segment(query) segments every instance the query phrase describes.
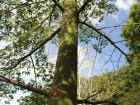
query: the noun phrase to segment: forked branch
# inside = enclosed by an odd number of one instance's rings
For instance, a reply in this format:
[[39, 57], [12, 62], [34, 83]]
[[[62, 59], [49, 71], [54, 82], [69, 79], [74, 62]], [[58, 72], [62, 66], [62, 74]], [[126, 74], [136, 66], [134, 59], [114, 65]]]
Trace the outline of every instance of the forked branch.
[[112, 45], [122, 53], [126, 58], [129, 63], [131, 62], [126, 53], [119, 48], [111, 39], [102, 32], [91, 25], [86, 23], [87, 22], [78, 21], [81, 23], [89, 27], [95, 31], [101, 36], [105, 38], [106, 40], [110, 42], [111, 46]]
[[49, 95], [48, 91], [47, 93], [45, 89], [45, 91], [40, 89], [34, 88], [33, 86], [19, 82], [18, 82], [14, 80], [12, 80], [3, 76], [0, 75], [0, 81], [1, 81], [12, 84], [16, 86], [19, 86], [20, 87], [28, 90], [39, 94], [44, 95], [48, 97]]
[[40, 48], [46, 43], [52, 39], [59, 31], [60, 33], [61, 28], [59, 28], [55, 31], [44, 40], [42, 41], [38, 44], [36, 46], [33, 50], [24, 56], [16, 60], [16, 62], [12, 65], [8, 67], [6, 67], [0, 68], [0, 69], [9, 70], [7, 69], [12, 69], [16, 67], [24, 60], [28, 57], [30, 56], [36, 51]]

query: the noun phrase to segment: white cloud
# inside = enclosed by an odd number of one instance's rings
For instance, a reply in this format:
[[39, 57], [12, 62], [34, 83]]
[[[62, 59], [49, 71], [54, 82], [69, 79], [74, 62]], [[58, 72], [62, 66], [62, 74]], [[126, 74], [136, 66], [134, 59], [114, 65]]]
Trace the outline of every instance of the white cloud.
[[96, 25], [94, 24], [101, 24], [99, 21], [100, 18], [99, 17], [94, 19], [91, 17], [89, 17], [89, 19], [92, 23], [92, 24]]
[[96, 55], [96, 51], [91, 47], [93, 46], [86, 46], [88, 45], [84, 46], [80, 46], [79, 44], [78, 49], [78, 69], [79, 75], [83, 76], [87, 78], [88, 78], [96, 74], [100, 74], [101, 71], [100, 70], [101, 65], [103, 65], [103, 60], [101, 60], [100, 56], [98, 56], [99, 54]]
[[90, 61], [91, 60], [87, 58], [89, 58], [89, 48], [87, 47], [78, 46], [78, 69], [83, 70], [88, 70], [91, 66], [92, 65]]
[[48, 56], [48, 61], [51, 62], [55, 64], [56, 62], [57, 55], [58, 51], [57, 45], [49, 43], [46, 45], [45, 51]]
[[2, 41], [0, 41], [0, 49], [4, 49], [6, 46], [10, 44], [10, 42]]
[[137, 1], [135, 0], [117, 0], [116, 5], [118, 8], [126, 11], [129, 11], [131, 5], [135, 3]]

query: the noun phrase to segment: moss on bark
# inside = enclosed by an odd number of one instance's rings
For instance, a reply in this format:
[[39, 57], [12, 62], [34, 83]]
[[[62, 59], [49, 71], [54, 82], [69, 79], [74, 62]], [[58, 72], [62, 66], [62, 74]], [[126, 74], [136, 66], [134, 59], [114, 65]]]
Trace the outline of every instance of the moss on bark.
[[50, 95], [49, 104], [50, 105], [76, 105], [77, 95], [77, 46], [78, 40], [77, 42], [78, 24], [78, 18], [77, 1], [75, 0], [64, 0], [64, 11], [61, 25], [60, 42], [56, 65], [55, 72], [54, 80], [52, 90]]

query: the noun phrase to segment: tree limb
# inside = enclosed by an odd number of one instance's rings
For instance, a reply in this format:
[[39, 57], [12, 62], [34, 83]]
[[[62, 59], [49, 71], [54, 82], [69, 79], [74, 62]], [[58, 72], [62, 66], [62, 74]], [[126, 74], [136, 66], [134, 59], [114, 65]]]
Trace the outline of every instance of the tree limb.
[[16, 86], [19, 86], [20, 87], [28, 90], [39, 94], [44, 95], [48, 97], [49, 95], [48, 91], [47, 93], [45, 89], [45, 91], [40, 89], [35, 88], [32, 86], [28, 84], [23, 84], [25, 83], [18, 82], [14, 80], [12, 80], [3, 76], [0, 75], [0, 81], [1, 81], [12, 84]]
[[117, 105], [117, 104], [108, 100], [101, 100], [92, 102], [88, 100], [84, 99], [86, 100], [77, 100], [77, 104], [87, 104], [96, 105], [106, 103], [108, 103], [112, 105]]
[[116, 25], [110, 26], [99, 28], [97, 29], [99, 30], [111, 28], [121, 27], [126, 26], [137, 26], [138, 25], [139, 27], [140, 23], [134, 23], [132, 24], [128, 24]]
[[131, 63], [131, 62], [126, 53], [119, 48], [111, 39], [99, 30], [94, 27], [93, 26], [86, 23], [87, 22], [78, 21], [81, 23], [91, 28], [95, 31], [101, 36], [103, 37], [110, 42], [111, 46], [112, 45], [122, 53], [126, 58], [129, 63]]
[[[45, 97], [49, 97], [49, 92], [46, 92], [46, 90], [42, 90], [37, 88], [35, 88], [32, 86], [28, 84], [23, 83], [15, 81], [16, 80], [12, 80], [3, 76], [0, 75], [0, 81], [1, 81], [12, 84], [16, 86], [19, 86], [20, 87], [28, 90], [39, 94], [42, 95], [47, 96]], [[117, 105], [117, 104], [108, 100], [103, 100], [99, 101], [91, 102], [86, 99], [82, 99], [84, 100], [77, 100], [77, 104], [83, 104], [83, 103], [87, 104], [98, 105], [96, 104], [108, 103], [112, 105]]]
[[35, 80], [36, 84], [35, 83], [36, 87], [37, 89], [37, 77], [36, 70], [33, 58], [31, 57], [33, 56], [30, 56], [32, 64], [33, 67]]
[[106, 90], [107, 89], [101, 89], [101, 90], [94, 94], [87, 97], [85, 100], [87, 100], [97, 95]]
[[51, 18], [54, 11], [56, 7], [56, 5], [54, 4], [52, 9], [50, 13], [49, 20], [49, 28], [51, 26], [51, 22], [52, 18]]
[[[19, 86], [20, 87], [28, 90], [39, 94], [42, 95], [47, 96], [45, 97], [49, 97], [49, 92], [46, 92], [46, 90], [42, 90], [37, 88], [35, 88], [32, 86], [31, 85], [19, 82], [18, 82], [15, 80], [10, 79], [0, 75], [0, 81], [1, 81], [12, 84], [16, 86]], [[117, 105], [117, 104], [108, 100], [103, 100], [99, 101], [91, 102], [86, 99], [82, 100], [77, 100], [77, 104], [83, 104], [83, 103], [87, 104], [98, 105], [96, 104], [108, 103], [113, 105]]]
[[78, 13], [79, 13], [84, 10], [84, 9], [91, 0], [86, 0], [83, 5], [82, 5], [78, 11]]
[[40, 42], [42, 43], [37, 44], [39, 43], [37, 43], [35, 48], [30, 52], [24, 56], [18, 59], [17, 60], [12, 66], [0, 68], [1, 69], [5, 69], [5, 70], [9, 69], [13, 69], [14, 68], [18, 65], [25, 59], [31, 55], [40, 48], [46, 43], [52, 39], [61, 29], [62, 28], [59, 28], [55, 31], [44, 40]]
[[115, 43], [127, 42], [126, 41], [128, 40], [122, 40], [114, 42]]
[[64, 9], [56, 0], [52, 0], [55, 4], [55, 5], [59, 7], [61, 11], [64, 11]]

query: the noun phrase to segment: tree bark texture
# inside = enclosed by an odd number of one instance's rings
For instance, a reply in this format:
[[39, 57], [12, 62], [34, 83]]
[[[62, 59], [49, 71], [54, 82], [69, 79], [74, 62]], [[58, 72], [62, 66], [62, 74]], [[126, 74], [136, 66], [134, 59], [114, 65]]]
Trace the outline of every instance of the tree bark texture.
[[61, 26], [60, 41], [59, 50], [58, 52], [56, 65], [54, 79], [53, 86], [50, 95], [49, 101], [49, 105], [77, 105], [77, 101], [76, 103], [77, 97], [77, 49], [78, 41], [77, 36], [78, 38], [78, 13], [77, 4], [77, 0], [64, 0], [64, 9]]

